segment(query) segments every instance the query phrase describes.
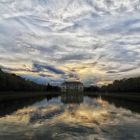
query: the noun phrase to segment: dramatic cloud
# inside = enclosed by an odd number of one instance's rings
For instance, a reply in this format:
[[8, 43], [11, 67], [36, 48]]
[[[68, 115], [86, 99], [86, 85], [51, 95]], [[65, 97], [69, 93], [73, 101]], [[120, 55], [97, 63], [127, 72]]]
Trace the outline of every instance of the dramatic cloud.
[[12, 72], [40, 83], [46, 83], [50, 82], [54, 83], [58, 83], [70, 78], [81, 79], [86, 84], [104, 84], [109, 83], [116, 79], [131, 77], [140, 75], [140, 0], [63, 0], [1, 0], [0, 3], [0, 67], [7, 71]]
[[44, 71], [45, 68], [45, 72], [47, 70], [56, 74], [65, 74], [65, 72], [52, 66], [45, 64], [47, 65], [43, 64], [45, 65], [42, 64], [34, 63], [33, 66], [38, 72], [43, 71]]

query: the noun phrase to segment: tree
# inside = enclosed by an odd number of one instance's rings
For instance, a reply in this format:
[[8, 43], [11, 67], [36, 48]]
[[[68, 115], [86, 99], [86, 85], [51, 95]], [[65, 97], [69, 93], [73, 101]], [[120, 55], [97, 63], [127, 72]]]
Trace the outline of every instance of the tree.
[[100, 90], [102, 91], [111, 92], [140, 92], [140, 77], [134, 77], [136, 78], [131, 78], [125, 79], [127, 78], [120, 80], [115, 80], [113, 83], [106, 86], [102, 86]]
[[27, 80], [23, 78], [21, 78], [21, 77], [14, 74], [6, 73], [1, 70], [0, 71], [0, 91], [58, 91], [61, 89], [58, 87], [49, 85], [47, 86], [38, 84], [32, 81]]

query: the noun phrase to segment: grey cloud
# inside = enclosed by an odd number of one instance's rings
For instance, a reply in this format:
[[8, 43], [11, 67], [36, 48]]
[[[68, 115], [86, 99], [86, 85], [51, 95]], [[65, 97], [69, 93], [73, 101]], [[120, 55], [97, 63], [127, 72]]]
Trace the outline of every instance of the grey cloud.
[[106, 72], [112, 74], [120, 73], [120, 74], [125, 72], [129, 72], [133, 70], [136, 70], [138, 68], [136, 67], [131, 67], [133, 68], [128, 68], [117, 70], [111, 70]]
[[53, 66], [46, 64], [33, 63], [33, 69], [34, 69], [39, 72], [44, 70], [44, 69], [56, 74], [65, 74], [65, 72], [64, 71], [54, 67], [55, 66]]
[[65, 61], [78, 60], [82, 60], [91, 59], [92, 57], [88, 54], [89, 55], [83, 54], [78, 54], [78, 51], [77, 54], [72, 54], [64, 56], [60, 59], [63, 63]]
[[44, 77], [54, 77], [52, 75], [46, 74], [39, 74], [39, 76]]
[[26, 68], [13, 68], [4, 66], [0, 66], [0, 68], [4, 70], [5, 71], [9, 71], [7, 72], [14, 71], [16, 72], [21, 71], [27, 72], [31, 72], [33, 71], [29, 69], [25, 67]]
[[120, 72], [126, 72], [137, 69], [136, 67], [131, 67], [133, 68], [128, 68], [120, 70]]
[[[113, 0], [73, 0], [75, 1], [67, 0], [57, 0], [57, 5], [55, 0], [22, 0], [2, 0], [0, 4], [0, 63], [3, 66], [9, 66], [4, 68], [9, 71], [22, 71], [38, 73], [38, 78], [41, 79], [40, 82], [46, 82], [45, 78], [48, 77], [48, 80], [57, 81], [67, 78], [76, 76], [78, 78], [82, 77], [81, 75], [77, 75], [77, 71], [81, 69], [86, 69], [88, 67], [97, 68], [101, 71], [105, 71], [107, 73], [103, 80], [113, 80], [117, 77], [120, 78], [125, 76], [134, 75], [134, 73], [139, 74], [140, 52], [140, 43], [139, 39], [140, 33], [140, 25], [139, 8], [140, 4], [139, 0], [132, 1], [132, 0], [121, 1]], [[96, 83], [102, 80], [101, 75], [97, 76], [92, 74], [84, 77], [83, 80], [87, 83], [95, 82]], [[22, 68], [20, 67], [14, 68], [15, 64], [27, 64], [27, 61], [30, 65], [33, 64], [33, 69]], [[72, 64], [74, 63], [76, 67], [68, 68], [65, 70], [58, 68], [59, 66], [64, 67], [68, 64]], [[38, 81], [37, 78], [32, 78], [33, 80]], [[51, 74], [45, 74], [46, 71]], [[82, 65], [78, 67], [76, 64]], [[61, 78], [56, 79], [57, 76]], [[51, 75], [53, 73], [54, 77]]]

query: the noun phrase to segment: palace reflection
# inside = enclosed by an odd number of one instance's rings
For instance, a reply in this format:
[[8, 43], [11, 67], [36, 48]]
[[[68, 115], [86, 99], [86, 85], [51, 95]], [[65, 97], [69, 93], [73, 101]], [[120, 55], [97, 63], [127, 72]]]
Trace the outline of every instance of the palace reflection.
[[72, 92], [67, 92], [69, 93], [66, 92], [64, 93], [62, 93], [61, 96], [61, 102], [63, 102], [65, 104], [79, 104], [83, 102], [83, 93], [77, 92], [78, 93]]

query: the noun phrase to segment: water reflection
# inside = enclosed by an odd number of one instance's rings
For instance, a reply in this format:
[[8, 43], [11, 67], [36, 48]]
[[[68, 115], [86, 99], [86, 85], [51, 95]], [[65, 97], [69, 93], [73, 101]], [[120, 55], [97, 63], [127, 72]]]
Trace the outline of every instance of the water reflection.
[[120, 99], [108, 97], [103, 97], [101, 98], [107, 101], [111, 104], [113, 104], [118, 108], [123, 107], [121, 108], [125, 108], [137, 113], [140, 113], [140, 103], [137, 101], [133, 101], [127, 100], [125, 101], [124, 99]]
[[[29, 106], [37, 102], [38, 102], [42, 101], [44, 98], [45, 97], [32, 97], [34, 98], [23, 99], [13, 100], [11, 100], [0, 102], [0, 117], [3, 117], [4, 116], [12, 113], [19, 109], [21, 109]], [[47, 98], [46, 96], [45, 99], [48, 100], [50, 100], [55, 97], [49, 96]]]
[[32, 139], [30, 140], [38, 139], [47, 140], [45, 139], [54, 140], [59, 140], [63, 139], [67, 140], [74, 139], [80, 139], [84, 140], [85, 139], [89, 140], [93, 139], [104, 140], [123, 140], [125, 139], [130, 140], [134, 139], [135, 140], [140, 140], [140, 125], [139, 118], [140, 120], [140, 115], [123, 108], [119, 108], [105, 101], [100, 98], [83, 97], [83, 94], [64, 94], [60, 97], [51, 98], [47, 99], [47, 98], [36, 102], [31, 105], [25, 107], [20, 109], [18, 109], [11, 114], [0, 118], [0, 140], [8, 140], [15, 139], [19, 140], [19, 138], [26, 139]]
[[61, 102], [63, 102], [65, 104], [79, 104], [83, 102], [83, 94], [81, 93], [62, 93], [61, 96]]
[[[24, 100], [26, 99], [15, 100], [3, 102], [0, 102], [0, 117], [10, 114], [19, 109], [21, 109], [29, 106], [32, 105], [42, 106], [42, 105], [46, 106], [46, 104], [56, 104], [56, 102], [60, 105], [61, 103], [66, 104], [80, 104], [84, 102], [85, 99], [85, 102], [87, 98], [84, 97], [83, 94], [79, 93], [63, 93], [58, 99], [57, 95], [56, 97], [50, 96], [44, 98], [44, 97], [31, 98]], [[111, 104], [113, 104], [117, 107], [125, 108], [135, 112], [140, 113], [140, 103], [138, 102], [125, 101], [125, 100], [118, 99], [107, 97], [101, 97], [105, 100]], [[94, 100], [98, 97], [88, 97]], [[101, 102], [104, 100], [100, 100]], [[98, 100], [99, 102], [99, 99]], [[88, 101], [89, 103], [89, 100]], [[93, 102], [92, 103], [93, 105]]]

